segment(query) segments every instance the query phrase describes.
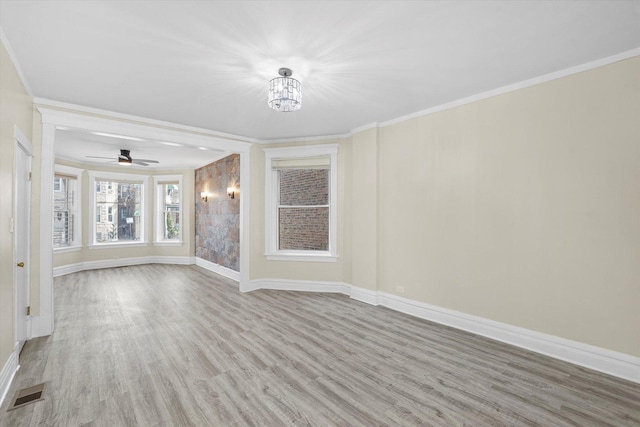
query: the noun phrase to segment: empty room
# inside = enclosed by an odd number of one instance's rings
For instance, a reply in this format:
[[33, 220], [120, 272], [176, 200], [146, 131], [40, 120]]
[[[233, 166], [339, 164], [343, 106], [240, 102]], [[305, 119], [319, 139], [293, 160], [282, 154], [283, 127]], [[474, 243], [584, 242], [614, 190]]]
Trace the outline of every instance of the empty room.
[[0, 0], [0, 426], [284, 426], [640, 426], [640, 0], [510, 1], [382, 1]]

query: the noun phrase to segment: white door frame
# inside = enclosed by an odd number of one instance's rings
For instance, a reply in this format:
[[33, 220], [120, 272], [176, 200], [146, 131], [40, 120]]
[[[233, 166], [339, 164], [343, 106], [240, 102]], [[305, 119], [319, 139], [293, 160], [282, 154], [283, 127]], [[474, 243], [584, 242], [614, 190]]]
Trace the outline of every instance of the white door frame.
[[53, 184], [55, 160], [54, 150], [56, 127], [64, 127], [131, 136], [157, 141], [172, 141], [187, 145], [210, 148], [240, 155], [240, 180], [244, 196], [240, 198], [240, 291], [248, 289], [249, 277], [249, 262], [250, 246], [249, 231], [250, 217], [249, 213], [250, 187], [250, 152], [252, 143], [222, 138], [205, 134], [211, 131], [195, 128], [190, 132], [176, 129], [174, 124], [133, 117], [100, 117], [42, 107], [38, 107], [42, 120], [41, 189], [40, 246], [40, 312], [38, 316], [32, 316], [32, 333], [33, 337], [50, 335], [54, 331], [53, 316], [53, 229], [51, 217], [45, 214], [53, 210]]
[[[31, 171], [33, 153], [33, 148], [31, 143], [27, 137], [22, 133], [18, 127], [14, 125], [14, 171], [13, 218], [12, 222], [13, 226], [13, 240], [14, 253], [13, 272], [14, 294], [14, 335], [16, 340], [17, 350], [19, 353], [25, 341], [31, 337], [31, 328], [30, 317], [23, 312], [24, 307], [19, 307], [19, 292], [21, 292], [19, 286], [25, 286], [26, 296], [26, 305], [29, 305], [30, 296], [31, 246], [31, 199], [27, 206], [27, 212], [23, 212], [19, 207], [18, 199], [22, 196], [18, 190], [18, 179], [25, 179], [17, 176], [18, 172], [18, 152], [22, 151], [28, 156], [28, 169]], [[19, 217], [26, 214], [25, 230], [21, 230], [21, 237], [26, 237], [26, 242], [19, 242], [18, 229], [15, 225]], [[17, 262], [25, 262], [24, 273], [26, 277], [24, 283], [18, 284], [18, 271]], [[19, 244], [26, 244], [27, 248], [26, 252], [25, 259], [18, 259], [17, 248]], [[20, 341], [18, 326], [22, 320], [23, 315], [26, 331], [24, 341]], [[31, 183], [29, 180], [27, 195], [30, 200], [31, 194]]]

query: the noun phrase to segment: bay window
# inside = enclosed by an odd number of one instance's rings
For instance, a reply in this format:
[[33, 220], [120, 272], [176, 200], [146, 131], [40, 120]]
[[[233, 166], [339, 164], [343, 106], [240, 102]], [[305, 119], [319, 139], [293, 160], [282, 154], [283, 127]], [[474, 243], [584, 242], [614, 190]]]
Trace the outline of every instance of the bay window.
[[53, 213], [53, 246], [55, 251], [59, 252], [67, 250], [78, 250], [81, 245], [81, 223], [79, 210], [80, 206], [81, 194], [79, 184], [82, 170], [68, 166], [56, 165], [54, 179], [54, 194], [53, 198], [54, 202]]
[[145, 242], [145, 219], [144, 212], [145, 182], [148, 177], [139, 175], [92, 171], [89, 173], [91, 192], [90, 208], [93, 211], [91, 217], [95, 218], [92, 227], [92, 246], [102, 246], [114, 244], [121, 245], [141, 243]]

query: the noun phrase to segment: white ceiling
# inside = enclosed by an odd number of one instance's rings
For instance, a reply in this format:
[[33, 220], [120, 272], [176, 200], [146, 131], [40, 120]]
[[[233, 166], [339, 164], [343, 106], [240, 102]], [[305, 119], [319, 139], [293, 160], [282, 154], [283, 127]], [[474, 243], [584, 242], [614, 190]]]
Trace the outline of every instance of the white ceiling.
[[[208, 129], [262, 140], [340, 134], [376, 122], [383, 122], [472, 95], [640, 47], [640, 1], [288, 1], [58, 1], [0, 0], [0, 25], [35, 97], [70, 103]], [[295, 113], [278, 113], [267, 108], [266, 87], [281, 66], [288, 66], [303, 83], [303, 107]], [[98, 155], [124, 147], [105, 139], [82, 154]], [[155, 145], [155, 152], [132, 152], [134, 157], [161, 158], [166, 147]], [[64, 156], [71, 155], [75, 143], [63, 144]]]
[[[117, 165], [117, 159], [121, 149], [130, 150], [130, 156], [134, 159], [146, 159], [155, 160], [159, 163], [146, 166], [130, 165], [126, 168], [173, 169], [196, 169], [231, 154], [226, 152], [205, 147], [189, 146], [169, 141], [156, 141], [130, 137], [126, 135], [120, 135], [110, 134], [110, 136], [98, 135], [82, 130], [70, 129], [58, 129], [56, 133], [55, 148], [57, 158], [70, 160], [78, 162], [100, 164], [110, 166]], [[90, 158], [86, 156], [107, 157], [110, 159], [102, 159]]]

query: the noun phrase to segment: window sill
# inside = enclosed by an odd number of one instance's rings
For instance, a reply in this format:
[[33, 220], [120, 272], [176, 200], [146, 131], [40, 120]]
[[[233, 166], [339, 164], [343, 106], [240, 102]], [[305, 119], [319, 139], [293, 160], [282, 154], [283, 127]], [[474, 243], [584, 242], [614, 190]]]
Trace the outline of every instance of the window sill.
[[311, 262], [337, 262], [338, 256], [327, 253], [266, 253], [265, 256], [267, 260], [272, 261], [288, 261]]
[[79, 251], [83, 248], [79, 244], [78, 246], [58, 247], [54, 247], [53, 250], [54, 254], [73, 252]]
[[176, 247], [179, 246], [183, 246], [183, 241], [179, 241], [175, 240], [177, 241], [161, 241], [153, 242], [153, 245], [156, 246], [172, 246]]
[[135, 242], [107, 243], [93, 244], [88, 246], [90, 250], [99, 249], [120, 248], [125, 247], [143, 247], [149, 245], [145, 242], [139, 242]]

